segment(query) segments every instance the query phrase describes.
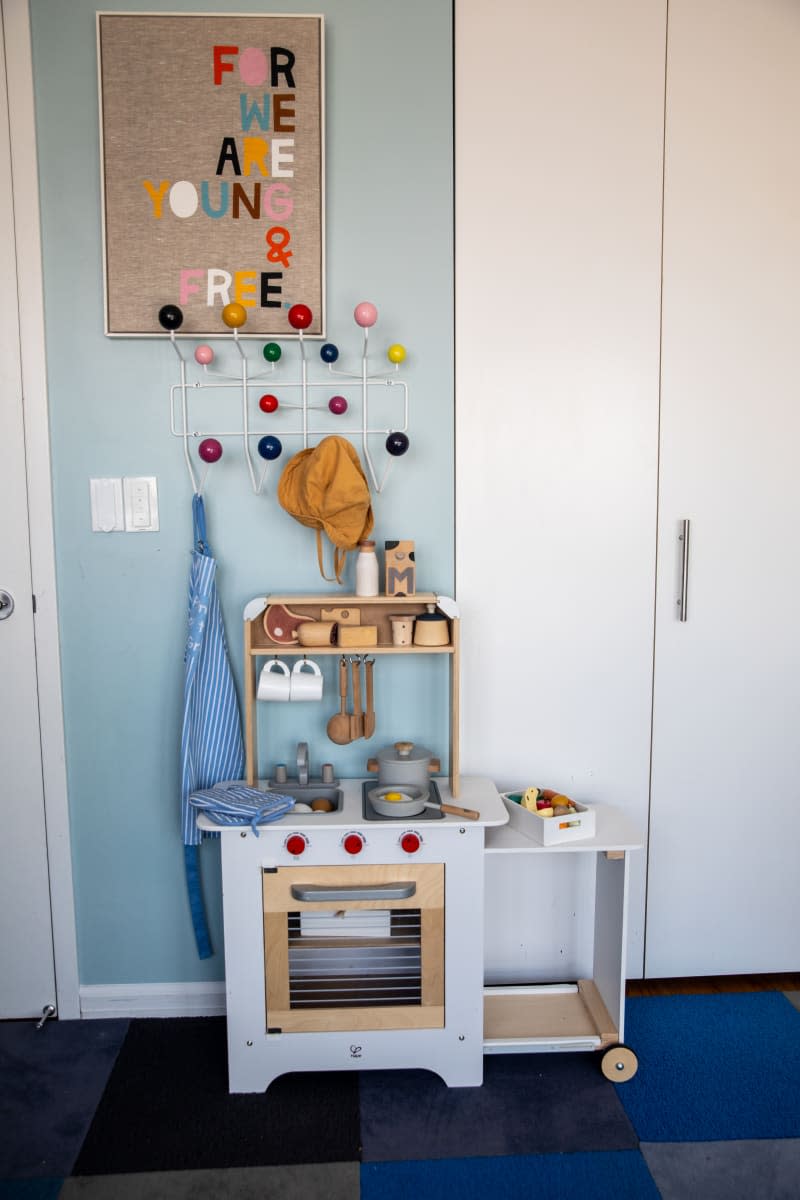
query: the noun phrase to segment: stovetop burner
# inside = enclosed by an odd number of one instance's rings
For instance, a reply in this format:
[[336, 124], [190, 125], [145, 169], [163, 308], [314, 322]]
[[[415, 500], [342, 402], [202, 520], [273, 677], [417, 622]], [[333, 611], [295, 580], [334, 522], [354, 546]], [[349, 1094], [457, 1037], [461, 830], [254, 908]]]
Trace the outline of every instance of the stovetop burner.
[[[370, 801], [368, 793], [379, 786], [376, 780], [364, 782], [362, 786], [362, 812], [365, 820], [384, 822], [390, 822], [407, 821], [414, 824], [423, 821], [444, 819], [445, 814], [439, 809], [434, 809], [426, 807], [419, 813], [407, 818], [391, 816], [385, 816], [377, 812]], [[433, 778], [430, 782], [429, 800], [437, 804], [442, 803], [437, 783]]]

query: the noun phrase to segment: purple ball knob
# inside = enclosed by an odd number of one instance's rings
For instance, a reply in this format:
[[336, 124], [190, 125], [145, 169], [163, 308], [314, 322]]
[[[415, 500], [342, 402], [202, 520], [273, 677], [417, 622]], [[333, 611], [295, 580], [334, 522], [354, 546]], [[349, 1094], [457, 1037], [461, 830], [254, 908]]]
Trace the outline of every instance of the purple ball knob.
[[205, 462], [209, 464], [217, 462], [222, 456], [223, 451], [221, 443], [216, 438], [208, 438], [201, 441], [198, 451], [199, 457]]
[[394, 432], [389, 434], [385, 443], [387, 452], [393, 456], [399, 457], [406, 453], [409, 447], [409, 439], [403, 432]]
[[163, 329], [169, 332], [179, 329], [183, 322], [183, 312], [179, 306], [172, 304], [166, 304], [160, 308], [158, 315], [158, 319]]
[[270, 435], [261, 438], [258, 443], [257, 448], [259, 455], [264, 459], [268, 461], [273, 460], [278, 458], [282, 452], [282, 444], [279, 439]]
[[340, 395], [332, 396], [328, 403], [329, 410], [336, 415], [342, 415], [347, 411], [348, 405], [346, 398]]

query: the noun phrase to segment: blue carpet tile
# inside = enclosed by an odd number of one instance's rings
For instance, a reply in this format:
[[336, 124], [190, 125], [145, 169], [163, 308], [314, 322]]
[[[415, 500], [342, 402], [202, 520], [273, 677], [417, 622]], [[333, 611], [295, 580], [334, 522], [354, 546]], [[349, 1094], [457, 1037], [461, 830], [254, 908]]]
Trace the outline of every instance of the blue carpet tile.
[[626, 1041], [637, 1053], [640, 1068], [632, 1080], [618, 1087], [620, 1097], [640, 1140], [644, 1142], [671, 1142], [800, 1137], [800, 1014], [780, 992], [747, 993], [633, 998], [626, 1005]]
[[62, 1190], [62, 1179], [32, 1178], [33, 1179], [0, 1180], [0, 1200], [57, 1200]]
[[361, 1200], [454, 1200], [486, 1200], [491, 1197], [500, 1197], [504, 1200], [565, 1200], [582, 1197], [586, 1200], [658, 1200], [659, 1193], [639, 1151], [558, 1154], [383, 1163], [363, 1163], [361, 1170]]

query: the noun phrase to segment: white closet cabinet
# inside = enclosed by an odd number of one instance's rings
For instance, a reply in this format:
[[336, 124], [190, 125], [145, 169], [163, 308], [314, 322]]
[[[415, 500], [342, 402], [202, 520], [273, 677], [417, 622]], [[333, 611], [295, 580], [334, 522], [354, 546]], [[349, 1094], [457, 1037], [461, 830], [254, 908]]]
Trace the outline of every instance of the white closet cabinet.
[[[538, 783], [622, 808], [643, 833], [647, 825], [655, 552], [665, 12], [664, 0], [626, 0], [537, 2], [461, 0], [455, 7], [456, 197], [457, 592], [465, 633], [462, 654], [462, 768], [492, 777], [502, 787]], [[521, 963], [528, 983], [553, 956], [579, 971], [587, 953], [579, 918], [582, 897], [595, 887], [578, 862], [550, 864], [519, 861], [487, 864], [487, 969], [491, 982], [514, 982]], [[645, 855], [632, 854], [628, 959], [632, 976], [642, 971]]]
[[[800, 7], [791, 0], [670, 0], [666, 101], [661, 439], [651, 823], [647, 907], [646, 972], [648, 976], [797, 971], [800, 961], [800, 504]], [[678, 620], [681, 556], [677, 524], [690, 519], [686, 621]]]
[[[460, 0], [456, 8], [456, 198], [457, 594], [463, 619], [462, 769], [492, 776], [501, 786], [540, 783], [623, 808], [649, 838], [648, 854], [632, 855], [628, 974], [652, 976], [796, 970], [800, 956], [800, 537], [800, 354], [800, 152], [800, 5], [793, 0], [530, 0]], [[554, 880], [521, 870], [487, 882], [489, 975], [510, 982], [520, 961], [533, 978], [549, 937], [565, 962], [581, 964], [582, 942], [571, 915], [588, 880]], [[678, 619], [682, 569], [680, 521], [691, 520], [686, 621]], [[493, 887], [506, 899], [494, 915]]]

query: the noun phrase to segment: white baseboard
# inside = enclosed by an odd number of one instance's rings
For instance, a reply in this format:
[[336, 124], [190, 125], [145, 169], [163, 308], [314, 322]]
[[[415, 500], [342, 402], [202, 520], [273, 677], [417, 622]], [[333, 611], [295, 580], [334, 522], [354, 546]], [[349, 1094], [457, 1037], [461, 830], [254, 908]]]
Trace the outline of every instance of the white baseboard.
[[84, 985], [80, 987], [80, 1012], [83, 1019], [118, 1017], [180, 1017], [225, 1015], [225, 982], [191, 983], [180, 983], [125, 984], [113, 985]]

